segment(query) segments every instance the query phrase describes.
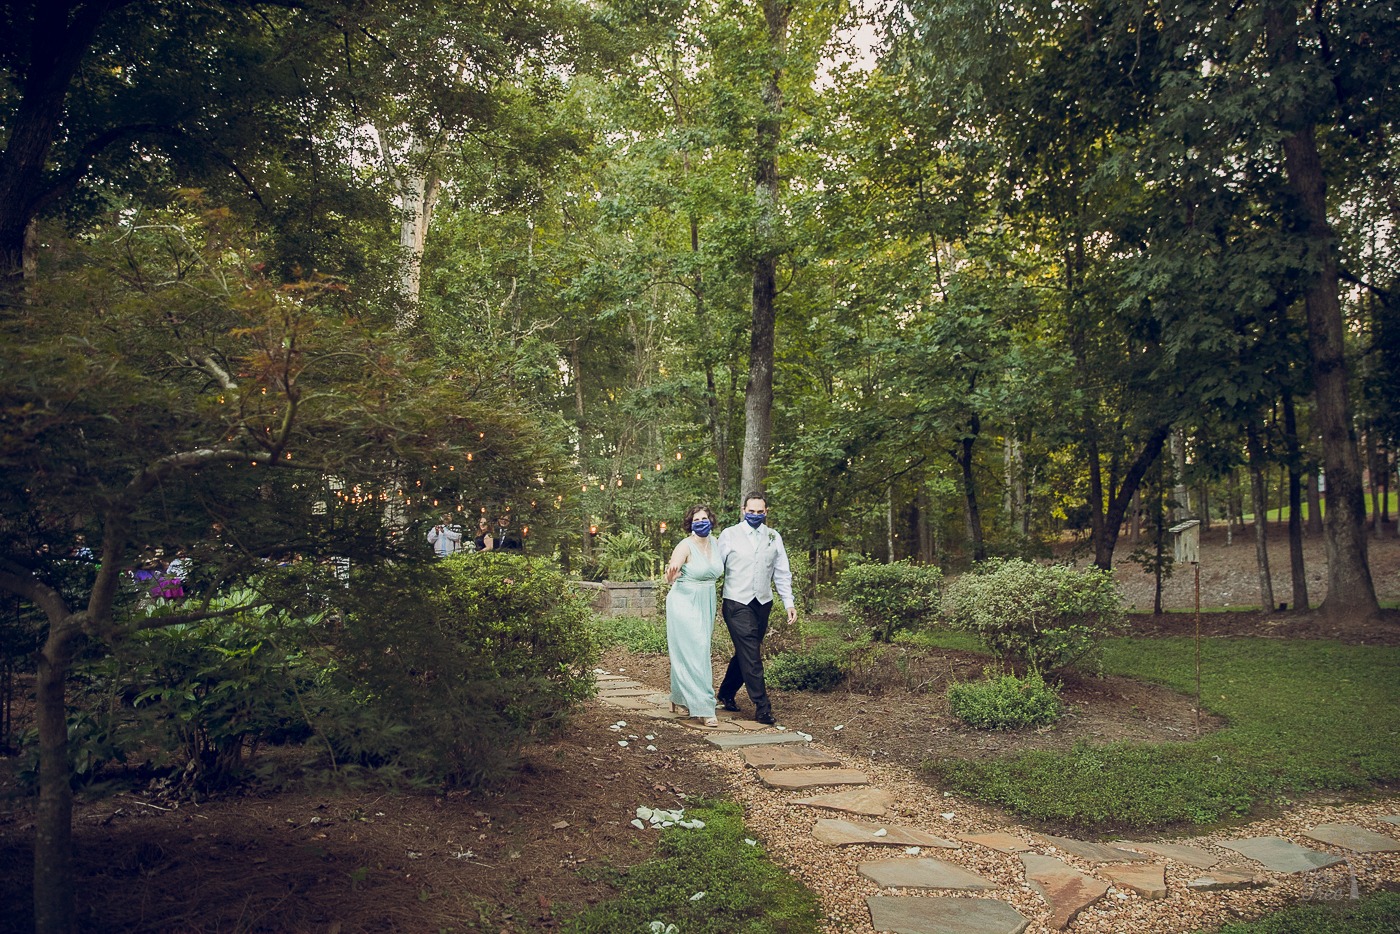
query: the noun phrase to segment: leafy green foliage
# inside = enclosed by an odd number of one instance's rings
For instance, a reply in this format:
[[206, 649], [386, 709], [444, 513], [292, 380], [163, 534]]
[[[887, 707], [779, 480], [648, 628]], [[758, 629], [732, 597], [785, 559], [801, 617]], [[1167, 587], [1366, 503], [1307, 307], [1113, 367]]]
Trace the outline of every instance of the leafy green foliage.
[[836, 582], [835, 591], [845, 610], [856, 624], [879, 640], [889, 642], [897, 632], [919, 629], [937, 613], [943, 580], [941, 572], [936, 567], [915, 565], [907, 560], [887, 564], [858, 564], [845, 569]]
[[[1400, 649], [1305, 640], [1288, 642], [1266, 639], [1206, 639], [1202, 646], [1204, 708], [1228, 719], [1228, 727], [1188, 743], [1081, 745], [1066, 753], [1032, 752], [998, 760], [929, 763], [926, 767], [957, 790], [1008, 808], [1024, 817], [1086, 827], [1144, 829], [1183, 823], [1208, 824], [1249, 813], [1258, 803], [1319, 790], [1355, 790], [1400, 778], [1400, 753], [1392, 739], [1400, 728], [1395, 686], [1400, 668]], [[1186, 694], [1194, 690], [1193, 643], [1187, 639], [1120, 639], [1105, 644], [1104, 665], [1111, 673], [1160, 682]]]
[[1220, 928], [1215, 934], [1389, 934], [1400, 929], [1400, 893], [1381, 891], [1364, 896], [1358, 903], [1348, 900], [1325, 904], [1308, 904], [1291, 907], [1272, 913], [1257, 921], [1229, 923]]
[[649, 931], [653, 920], [690, 934], [813, 934], [821, 928], [821, 914], [815, 896], [787, 872], [770, 860], [762, 846], [751, 843], [743, 823], [741, 807], [733, 802], [701, 803], [686, 809], [686, 817], [701, 819], [706, 826], [696, 829], [670, 828], [661, 832], [658, 857], [616, 874], [617, 896], [580, 914], [565, 925], [567, 934], [612, 934]]
[[591, 613], [584, 598], [555, 569], [511, 554], [459, 554], [435, 563], [411, 579], [376, 578], [351, 581], [343, 630], [338, 634], [336, 680], [362, 700], [372, 720], [366, 727], [328, 731], [342, 753], [362, 762], [392, 762], [412, 777], [459, 786], [479, 785], [501, 776], [526, 738], [561, 726], [572, 706], [592, 693], [590, 672], [598, 651], [587, 625]]
[[1047, 566], [1019, 560], [989, 562], [981, 571], [962, 575], [949, 586], [943, 605], [944, 616], [952, 627], [977, 634], [995, 656], [1044, 673], [1083, 663], [1105, 637], [1122, 628], [1125, 618], [1111, 573], [1094, 569], [1078, 570], [1065, 566]]
[[668, 650], [667, 635], [663, 623], [656, 619], [632, 616], [601, 617], [595, 616], [589, 625], [603, 648], [619, 645], [626, 647], [630, 652], [648, 654], [666, 654]]
[[1027, 727], [1051, 726], [1059, 720], [1063, 712], [1058, 693], [1034, 670], [1022, 678], [1009, 673], [998, 676], [989, 670], [984, 681], [950, 684], [947, 694], [953, 715], [976, 728], [987, 730], [1012, 730]]
[[764, 662], [766, 683], [778, 689], [820, 691], [832, 689], [845, 681], [849, 673], [851, 661], [851, 653], [843, 648], [842, 644], [825, 641], [821, 641], [811, 648], [804, 650], [783, 650]]
[[618, 581], [634, 581], [654, 578], [661, 560], [648, 537], [637, 530], [623, 530], [606, 535], [601, 538], [597, 559], [606, 579]]

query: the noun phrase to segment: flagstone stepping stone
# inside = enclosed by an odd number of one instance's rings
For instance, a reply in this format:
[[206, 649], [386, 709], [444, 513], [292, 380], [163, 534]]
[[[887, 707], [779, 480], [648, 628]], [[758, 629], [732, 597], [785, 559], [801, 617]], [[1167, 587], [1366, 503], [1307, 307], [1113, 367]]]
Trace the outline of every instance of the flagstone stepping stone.
[[1356, 825], [1330, 823], [1320, 825], [1304, 833], [1305, 836], [1323, 843], [1362, 853], [1387, 852], [1400, 850], [1400, 842], [1390, 837], [1370, 831]]
[[1213, 867], [1208, 873], [1188, 881], [1187, 888], [1193, 891], [1204, 892], [1243, 888], [1262, 884], [1266, 880], [1247, 867], [1235, 864]]
[[[737, 726], [746, 731], [755, 732], [770, 730], [772, 727], [754, 720], [739, 718], [729, 718], [727, 721]], [[719, 716], [722, 721], [727, 720], [723, 716]]]
[[823, 808], [868, 816], [881, 816], [886, 813], [891, 803], [888, 793], [878, 788], [860, 788], [837, 793], [793, 800], [792, 804], [810, 807]]
[[810, 767], [815, 768], [838, 767], [842, 764], [840, 759], [806, 746], [760, 746], [743, 750], [741, 754], [747, 765], [762, 768], [787, 768]]
[[[607, 698], [632, 697], [642, 697], [656, 693], [653, 688], [638, 685], [618, 688], [607, 687], [600, 690], [600, 696]], [[663, 697], [662, 703], [669, 703], [669, 698]]]
[[1040, 834], [1040, 838], [1059, 849], [1076, 856], [1095, 862], [1120, 862], [1147, 861], [1148, 857], [1119, 847], [1045, 834]]
[[670, 695], [663, 693], [653, 692], [646, 695], [645, 699], [657, 706], [666, 706], [669, 710], [670, 700]]
[[719, 733], [738, 734], [742, 732], [740, 728], [731, 723], [721, 722], [715, 726], [706, 726], [701, 722], [689, 716], [677, 719], [677, 722], [689, 728], [708, 733]]
[[1167, 888], [1165, 881], [1165, 863], [1135, 864], [1125, 865], [1106, 865], [1097, 869], [1119, 889], [1134, 892], [1146, 900], [1153, 900], [1166, 898]]
[[1273, 872], [1292, 873], [1303, 872], [1341, 862], [1341, 857], [1297, 845], [1281, 837], [1271, 836], [1222, 842], [1221, 845], [1258, 862]]
[[1219, 862], [1220, 857], [1201, 848], [1182, 844], [1125, 842], [1121, 845], [1143, 852], [1163, 857], [1200, 869], [1208, 869]]
[[674, 713], [670, 710], [669, 705], [665, 707], [652, 707], [642, 711], [648, 718], [662, 720], [674, 720], [683, 719], [686, 715], [682, 713]]
[[853, 845], [857, 844], [878, 845], [923, 846], [958, 849], [958, 844], [914, 828], [885, 824], [835, 819], [819, 819], [813, 831], [813, 837], [821, 842], [833, 845]]
[[1029, 924], [1029, 920], [1004, 901], [986, 898], [871, 896], [867, 899], [874, 931], [898, 934], [1021, 934]]
[[1393, 824], [1400, 825], [1400, 815], [1389, 815], [1385, 816], [1382, 816], [1378, 819]]
[[745, 746], [796, 743], [809, 743], [809, 738], [805, 735], [792, 732], [774, 732], [758, 734], [747, 733], [743, 734], [727, 734], [713, 735], [708, 738], [708, 742], [725, 749], [731, 749]]
[[1003, 832], [996, 831], [987, 833], [969, 834], [956, 834], [957, 839], [978, 844], [1005, 853], [1014, 855], [1018, 853], [1031, 851], [1032, 847], [1025, 839]]
[[980, 875], [945, 861], [932, 858], [878, 860], [863, 862], [858, 865], [858, 873], [883, 888], [978, 890], [998, 887], [995, 883]]
[[759, 777], [762, 782], [770, 787], [794, 790], [803, 790], [818, 787], [837, 785], [859, 785], [868, 784], [869, 776], [865, 773], [848, 769], [794, 769], [790, 770], [759, 770]]
[[1064, 929], [1082, 910], [1106, 895], [1108, 886], [1103, 882], [1075, 869], [1057, 858], [1032, 854], [1022, 854], [1021, 859], [1025, 867], [1027, 881], [1038, 891], [1050, 907], [1051, 916], [1047, 923], [1053, 929]]
[[622, 696], [620, 697], [603, 697], [602, 700], [613, 706], [628, 710], [641, 711], [654, 709], [654, 705], [649, 703], [640, 697], [634, 697]]

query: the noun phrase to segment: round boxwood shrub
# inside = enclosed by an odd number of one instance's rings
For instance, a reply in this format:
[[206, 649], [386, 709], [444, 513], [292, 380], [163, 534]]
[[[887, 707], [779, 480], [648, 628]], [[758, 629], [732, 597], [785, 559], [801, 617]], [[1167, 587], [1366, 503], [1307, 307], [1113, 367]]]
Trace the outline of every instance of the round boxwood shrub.
[[896, 632], [917, 630], [938, 612], [943, 581], [941, 572], [936, 567], [916, 565], [906, 560], [887, 564], [858, 564], [843, 570], [836, 583], [836, 593], [851, 621], [879, 641], [890, 642]]
[[960, 576], [949, 585], [943, 601], [944, 618], [952, 627], [976, 634], [996, 657], [1041, 672], [1050, 672], [1081, 664], [1093, 656], [1103, 639], [1124, 627], [1122, 603], [1111, 574], [1096, 568], [1081, 570], [1066, 566], [1037, 564], [1019, 559], [986, 563], [980, 570]]
[[846, 679], [848, 673], [847, 662], [843, 654], [830, 646], [820, 646], [815, 649], [804, 651], [785, 650], [776, 654], [765, 663], [765, 679], [768, 684], [779, 689], [821, 691], [836, 687]]
[[1062, 705], [1057, 693], [1038, 673], [1032, 672], [1022, 679], [1010, 673], [997, 677], [988, 671], [987, 679], [979, 682], [952, 683], [947, 693], [952, 714], [975, 728], [989, 730], [1009, 730], [1035, 726], [1048, 726], [1057, 722], [1062, 714]]

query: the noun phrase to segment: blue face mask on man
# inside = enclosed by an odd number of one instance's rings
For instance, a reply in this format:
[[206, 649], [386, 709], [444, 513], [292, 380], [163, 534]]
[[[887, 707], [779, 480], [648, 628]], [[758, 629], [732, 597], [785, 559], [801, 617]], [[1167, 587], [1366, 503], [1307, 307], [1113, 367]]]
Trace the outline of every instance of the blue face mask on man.
[[711, 521], [706, 518], [701, 520], [693, 520], [691, 526], [691, 531], [696, 535], [703, 538], [709, 535], [713, 527]]
[[743, 517], [750, 527], [755, 529], [764, 524], [766, 520], [766, 513], [761, 513], [745, 512]]

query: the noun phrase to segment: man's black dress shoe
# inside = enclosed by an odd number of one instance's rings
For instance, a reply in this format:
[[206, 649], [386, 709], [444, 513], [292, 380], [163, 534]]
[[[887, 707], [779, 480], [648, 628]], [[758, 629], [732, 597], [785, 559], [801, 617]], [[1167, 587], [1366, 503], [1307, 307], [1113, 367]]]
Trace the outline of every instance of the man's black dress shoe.
[[717, 698], [723, 710], [731, 712], [738, 712], [740, 709], [736, 702], [735, 698]]
[[763, 712], [755, 714], [754, 719], [755, 721], [765, 725], [776, 725], [776, 720], [771, 712]]

